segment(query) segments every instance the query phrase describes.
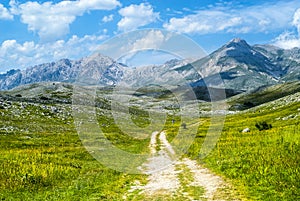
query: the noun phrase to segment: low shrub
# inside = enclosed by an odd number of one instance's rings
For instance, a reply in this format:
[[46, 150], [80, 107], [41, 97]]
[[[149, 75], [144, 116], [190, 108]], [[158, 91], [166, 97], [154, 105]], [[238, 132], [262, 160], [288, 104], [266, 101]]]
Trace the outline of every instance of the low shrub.
[[268, 122], [262, 121], [264, 122], [259, 122], [255, 124], [256, 127], [259, 131], [271, 129], [272, 127], [272, 125], [267, 123]]

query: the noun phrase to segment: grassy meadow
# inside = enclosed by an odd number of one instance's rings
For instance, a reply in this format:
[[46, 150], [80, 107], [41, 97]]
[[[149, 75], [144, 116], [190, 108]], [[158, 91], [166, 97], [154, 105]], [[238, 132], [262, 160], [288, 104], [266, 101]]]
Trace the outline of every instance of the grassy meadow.
[[[203, 160], [198, 161], [208, 167], [218, 174], [222, 175], [238, 189], [241, 194], [245, 195], [247, 200], [298, 200], [300, 196], [300, 137], [299, 124], [300, 120], [299, 115], [300, 101], [277, 107], [269, 106], [265, 106], [245, 112], [227, 116], [222, 134], [214, 150]], [[209, 123], [208, 119], [200, 129], [196, 138], [187, 155], [192, 158], [197, 159], [199, 154], [204, 135]], [[266, 122], [272, 125], [272, 128], [260, 131], [255, 125], [260, 122]], [[250, 132], [242, 132], [244, 128], [249, 128]]]
[[[123, 195], [127, 192], [132, 182], [137, 179], [143, 181], [146, 176], [140, 175], [129, 175], [117, 172], [107, 168], [102, 165], [90, 155], [82, 145], [74, 126], [70, 113], [71, 113], [70, 105], [62, 106], [47, 105], [47, 109], [42, 109], [46, 106], [34, 103], [21, 103], [9, 102], [7, 109], [1, 109], [0, 136], [0, 200], [80, 200], [122, 200]], [[110, 139], [119, 134], [115, 130], [111, 129]], [[51, 112], [50, 107], [58, 108], [59, 111]], [[3, 128], [9, 128], [5, 131]]]
[[[102, 165], [84, 148], [73, 123], [71, 104], [47, 104], [1, 100], [0, 115], [0, 200], [112, 200], [123, 200], [134, 181], [145, 183], [147, 179], [146, 175], [132, 175], [118, 172], [107, 168]], [[210, 123], [209, 117], [201, 117], [199, 121], [200, 125], [194, 141], [185, 156], [198, 160], [202, 164], [220, 175], [236, 189], [242, 196], [244, 200], [297, 200], [300, 196], [300, 146], [299, 115], [300, 101], [268, 104], [235, 114], [227, 115], [222, 134], [212, 152], [204, 159], [200, 158], [200, 150]], [[114, 124], [107, 105], [105, 103], [98, 116], [98, 122], [108, 125], [104, 130], [106, 137], [114, 144], [123, 150], [135, 153], [144, 153], [148, 151], [149, 139], [141, 140], [132, 139], [124, 133]], [[180, 127], [180, 117], [170, 117], [167, 120], [164, 128], [170, 141], [174, 138]], [[133, 115], [132, 120], [138, 125], [146, 127], [149, 123], [148, 114], [133, 106], [129, 111]], [[255, 125], [262, 122], [266, 122], [273, 127], [260, 131]], [[132, 196], [127, 199], [138, 200], [139, 196]], [[191, 193], [194, 191], [187, 186], [182, 186]], [[187, 122], [187, 133], [192, 122]], [[249, 128], [249, 132], [242, 133], [244, 128]], [[185, 180], [184, 175], [180, 175], [183, 184]], [[167, 198], [162, 196], [162, 200]]]

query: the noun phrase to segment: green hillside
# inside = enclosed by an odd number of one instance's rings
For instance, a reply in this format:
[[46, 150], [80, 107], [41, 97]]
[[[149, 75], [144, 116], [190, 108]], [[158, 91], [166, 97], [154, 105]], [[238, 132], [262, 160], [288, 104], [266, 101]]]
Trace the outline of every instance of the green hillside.
[[295, 81], [293, 82], [287, 82], [283, 84], [281, 84], [270, 86], [261, 87], [255, 90], [235, 96], [229, 99], [228, 100], [229, 105], [231, 105], [231, 110], [241, 110], [248, 109], [255, 106], [261, 105], [261, 104], [276, 100], [277, 99], [293, 94], [297, 92], [300, 92], [300, 83], [299, 81]]

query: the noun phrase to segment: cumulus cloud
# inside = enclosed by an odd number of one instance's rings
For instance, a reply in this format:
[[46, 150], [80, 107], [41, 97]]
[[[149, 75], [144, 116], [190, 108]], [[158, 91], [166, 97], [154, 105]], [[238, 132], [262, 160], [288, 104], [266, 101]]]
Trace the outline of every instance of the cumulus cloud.
[[0, 20], [11, 20], [13, 19], [13, 15], [11, 14], [7, 8], [5, 8], [1, 3], [0, 6]]
[[69, 25], [74, 22], [77, 16], [81, 16], [86, 12], [93, 10], [110, 10], [115, 8], [121, 5], [119, 1], [115, 0], [80, 0], [72, 1], [66, 0], [55, 4], [51, 2], [40, 3], [31, 1], [18, 5], [13, 1], [11, 3], [13, 12], [20, 15], [22, 23], [28, 24], [28, 30], [35, 32], [37, 32], [40, 37], [43, 41], [52, 41], [57, 39], [69, 33]]
[[174, 17], [164, 24], [163, 27], [171, 31], [176, 31], [181, 33], [194, 34], [224, 33], [234, 33], [267, 32], [289, 27], [290, 25], [290, 20], [297, 7], [300, 6], [300, 1], [288, 1], [290, 2], [278, 1], [277, 3], [252, 6], [248, 7], [236, 8], [231, 5], [213, 7], [207, 10], [199, 10], [192, 14], [178, 18]]
[[102, 19], [103, 22], [105, 23], [109, 22], [113, 20], [114, 16], [113, 14], [112, 14], [108, 16], [104, 16]]
[[274, 45], [286, 49], [290, 49], [296, 47], [300, 47], [300, 7], [294, 14], [292, 25], [296, 27], [297, 31], [297, 33], [295, 32], [285, 32], [277, 37], [274, 41]]
[[184, 33], [200, 33], [202, 34], [222, 31], [242, 24], [242, 18], [238, 16], [234, 16], [230, 14], [226, 13], [222, 11], [201, 11], [194, 15], [189, 15], [182, 18], [171, 18], [169, 22], [170, 23], [164, 24], [164, 28], [171, 31], [176, 31]]
[[118, 29], [122, 31], [128, 31], [133, 30], [151, 23], [156, 21], [159, 17], [159, 13], [153, 11], [153, 8], [150, 4], [146, 3], [142, 3], [138, 5], [137, 5], [132, 4], [132, 5], [123, 8], [119, 10], [119, 14], [123, 17], [122, 18], [118, 23]]
[[131, 51], [141, 50], [146, 49], [159, 49], [162, 44], [167, 40], [168, 40], [168, 36], [167, 38], [161, 31], [157, 30], [150, 30], [145, 36], [137, 40], [133, 43]]
[[78, 59], [84, 56], [87, 56], [97, 50], [97, 48], [102, 41], [108, 37], [107, 35], [102, 35], [98, 36], [94, 35], [87, 35], [81, 38], [75, 35], [74, 35], [68, 40], [58, 40], [54, 42], [41, 44], [40, 43], [36, 44], [36, 43], [32, 41], [21, 43], [19, 43], [15, 40], [7, 40], [3, 42], [0, 46], [0, 72], [5, 72], [9, 69], [14, 68], [23, 69], [30, 66], [42, 63], [55, 61], [63, 58]]
[[163, 48], [168, 41], [173, 35], [164, 32], [161, 30], [152, 29], [154, 30], [145, 30], [140, 32], [134, 37], [130, 37], [130, 42], [127, 41], [124, 46], [121, 45], [119, 49], [123, 52], [128, 52], [120, 58], [118, 58], [118, 61], [125, 64], [129, 66], [143, 66], [158, 63], [162, 63], [176, 57], [168, 53], [162, 51]]
[[293, 25], [297, 27], [298, 35], [299, 37], [300, 35], [300, 8], [295, 12], [293, 21]]
[[295, 47], [300, 47], [300, 41], [299, 37], [297, 37], [294, 33], [290, 32], [284, 32], [284, 33], [278, 36], [274, 41], [274, 45], [280, 47], [284, 49], [291, 49]]

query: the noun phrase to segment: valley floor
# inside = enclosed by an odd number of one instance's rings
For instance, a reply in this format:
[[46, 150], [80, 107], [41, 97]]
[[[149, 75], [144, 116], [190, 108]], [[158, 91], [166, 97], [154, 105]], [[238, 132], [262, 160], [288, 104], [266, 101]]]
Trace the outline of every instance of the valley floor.
[[[135, 139], [123, 132], [114, 121], [109, 106], [110, 101], [103, 98], [98, 100], [97, 119], [100, 125], [104, 125], [103, 130], [106, 138], [116, 146], [125, 151], [139, 154], [150, 153], [148, 160], [141, 165], [137, 165], [144, 174], [127, 174], [110, 169], [97, 161], [83, 145], [83, 141], [79, 138], [72, 114], [72, 106], [65, 98], [61, 98], [59, 102], [48, 102], [39, 98], [26, 99], [20, 97], [3, 95], [0, 102], [0, 200], [26, 201], [39, 200], [53, 200], [74, 201], [85, 200], [115, 201], [126, 200], [130, 201], [149, 200], [174, 201], [197, 200], [260, 200], [267, 201], [298, 200], [300, 196], [300, 134], [299, 130], [300, 114], [300, 92], [282, 97], [270, 90], [263, 95], [257, 94], [251, 95], [251, 101], [260, 104], [246, 110], [227, 115], [221, 135], [215, 147], [206, 158], [200, 160], [201, 149], [209, 128], [219, 122], [213, 123], [209, 117], [204, 116], [194, 121], [184, 121], [189, 129], [183, 129], [183, 136], [190, 136], [191, 130], [195, 127], [197, 132], [191, 144], [181, 158], [177, 157], [174, 150], [177, 142], [175, 137], [182, 126], [180, 117], [170, 115], [166, 120], [164, 127], [159, 127], [165, 132], [155, 132], [144, 139]], [[131, 107], [131, 117], [137, 125], [144, 126], [149, 124], [150, 118], [147, 112], [137, 107]], [[231, 99], [230, 105], [241, 106], [248, 105], [248, 96]], [[208, 111], [201, 103], [201, 110]]]

